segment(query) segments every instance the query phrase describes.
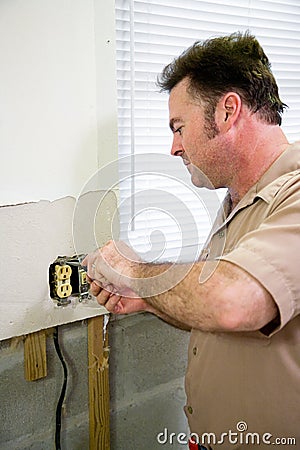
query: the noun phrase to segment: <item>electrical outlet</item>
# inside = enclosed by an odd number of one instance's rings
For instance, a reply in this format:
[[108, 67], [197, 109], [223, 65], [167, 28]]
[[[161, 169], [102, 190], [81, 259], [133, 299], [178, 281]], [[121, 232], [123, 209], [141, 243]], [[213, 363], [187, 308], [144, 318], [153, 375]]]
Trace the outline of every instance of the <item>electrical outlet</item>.
[[50, 297], [60, 306], [68, 305], [71, 301], [71, 297], [77, 297], [79, 301], [85, 300], [90, 298], [88, 280], [85, 268], [81, 264], [82, 261], [85, 255], [75, 255], [73, 256], [58, 256], [56, 260], [49, 266], [49, 275]]
[[65, 280], [70, 279], [72, 272], [72, 271], [71, 267], [67, 264], [63, 265], [56, 265], [55, 268], [55, 272], [58, 280]]
[[63, 284], [58, 285], [56, 291], [57, 294], [60, 299], [68, 297], [72, 294], [72, 288], [71, 284], [67, 283], [63, 283]]

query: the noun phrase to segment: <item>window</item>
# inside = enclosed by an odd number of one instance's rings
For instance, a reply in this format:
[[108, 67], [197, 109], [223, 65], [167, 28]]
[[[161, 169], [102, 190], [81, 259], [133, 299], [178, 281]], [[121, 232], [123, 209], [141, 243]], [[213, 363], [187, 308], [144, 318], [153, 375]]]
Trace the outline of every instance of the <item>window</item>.
[[263, 46], [272, 64], [272, 69], [278, 83], [282, 100], [290, 106], [283, 116], [283, 128], [291, 142], [300, 138], [299, 118], [300, 114], [300, 4], [298, 0], [184, 0], [116, 0], [117, 60], [119, 155], [120, 159], [120, 234], [122, 239], [130, 243], [145, 259], [154, 261], [175, 260], [189, 260], [197, 257], [207, 235], [224, 192], [219, 193], [193, 188], [179, 158], [169, 157], [172, 136], [168, 127], [168, 95], [157, 92], [156, 79], [163, 67], [195, 41], [226, 33], [249, 30], [255, 35]]

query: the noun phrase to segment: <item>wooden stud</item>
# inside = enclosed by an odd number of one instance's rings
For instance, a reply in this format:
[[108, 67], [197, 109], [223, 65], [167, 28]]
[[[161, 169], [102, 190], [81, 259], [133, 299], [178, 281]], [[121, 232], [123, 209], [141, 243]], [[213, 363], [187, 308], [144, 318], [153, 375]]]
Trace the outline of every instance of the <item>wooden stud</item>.
[[109, 359], [108, 336], [106, 331], [105, 342], [103, 339], [103, 332], [104, 316], [99, 316], [88, 319], [88, 350], [89, 372], [89, 400], [90, 434], [90, 450], [110, 450], [110, 432], [109, 428], [110, 424], [109, 415], [109, 367], [108, 363]]
[[42, 330], [37, 332], [29, 334], [25, 336], [24, 347], [24, 355], [25, 377], [26, 381], [34, 381], [43, 378], [47, 376], [47, 369], [46, 346], [46, 330]]

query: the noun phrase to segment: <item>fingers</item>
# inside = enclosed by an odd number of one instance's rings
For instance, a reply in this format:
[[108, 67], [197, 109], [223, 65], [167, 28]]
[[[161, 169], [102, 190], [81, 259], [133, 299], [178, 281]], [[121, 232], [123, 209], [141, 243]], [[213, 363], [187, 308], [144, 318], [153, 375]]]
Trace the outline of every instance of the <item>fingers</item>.
[[103, 289], [102, 288], [96, 296], [97, 301], [100, 305], [105, 306], [106, 306], [107, 300], [108, 302], [110, 295], [111, 297], [111, 293]]
[[112, 294], [104, 289], [103, 288], [96, 297], [98, 303], [103, 306], [110, 312], [114, 313], [118, 313], [120, 309], [118, 306], [121, 297], [115, 294]]
[[[127, 286], [130, 275], [127, 274], [128, 270], [126, 263], [127, 259], [124, 260], [126, 254], [130, 249], [127, 245], [123, 243], [123, 246], [125, 246], [124, 255], [117, 251], [114, 241], [109, 241], [105, 246], [88, 255], [83, 260], [81, 264], [87, 266], [87, 274], [90, 285], [90, 293], [97, 298], [99, 295], [99, 303], [106, 306], [106, 304], [109, 300], [109, 295], [114, 298], [118, 299], [118, 296], [136, 296]], [[114, 307], [117, 305], [112, 305], [112, 299], [108, 304], [108, 307]], [[104, 289], [108, 294], [101, 293]], [[117, 297], [113, 297], [113, 295], [117, 295]]]
[[96, 269], [97, 258], [98, 258], [100, 253], [100, 249], [99, 249], [95, 251], [85, 256], [85, 257], [81, 263], [81, 265], [86, 267], [87, 274], [90, 279], [93, 280], [95, 279]]
[[[97, 285], [111, 292], [114, 292], [114, 287], [102, 273], [103, 265], [103, 259], [101, 255], [101, 249], [99, 249], [91, 254], [86, 256], [82, 263], [82, 264], [86, 264], [87, 270], [87, 275], [91, 284], [93, 282], [99, 284]], [[92, 292], [94, 296], [94, 293]]]
[[90, 286], [90, 292], [93, 296], [97, 297], [99, 293], [103, 290], [102, 286], [96, 281], [92, 281], [91, 279]]
[[[97, 272], [96, 264], [97, 262], [96, 257], [100, 255], [98, 255], [99, 251], [98, 251], [86, 256], [82, 262], [82, 265], [87, 265], [87, 274], [88, 280], [90, 284], [90, 293], [95, 297], [97, 301], [100, 305], [105, 307], [108, 311], [116, 314], [120, 312], [122, 308], [119, 304], [121, 297], [116, 293], [116, 289], [104, 276]], [[97, 276], [97, 279], [94, 277]]]

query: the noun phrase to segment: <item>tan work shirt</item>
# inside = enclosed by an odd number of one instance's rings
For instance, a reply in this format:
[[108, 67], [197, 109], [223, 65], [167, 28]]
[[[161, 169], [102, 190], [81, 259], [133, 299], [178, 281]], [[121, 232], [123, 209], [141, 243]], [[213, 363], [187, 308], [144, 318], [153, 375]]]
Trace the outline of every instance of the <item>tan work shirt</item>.
[[300, 141], [290, 146], [271, 166], [256, 185], [252, 187], [232, 212], [226, 217], [228, 209], [228, 197], [224, 202], [224, 210], [220, 212], [213, 227], [209, 243], [204, 250], [204, 257], [229, 261], [251, 274], [271, 293], [280, 313], [278, 319], [262, 330], [256, 332], [210, 333], [192, 329], [189, 350], [189, 360], [186, 378], [187, 404], [185, 408], [191, 432], [204, 437], [203, 443], [207, 448], [228, 450], [233, 449], [256, 449], [277, 447], [300, 449], [300, 240]]

